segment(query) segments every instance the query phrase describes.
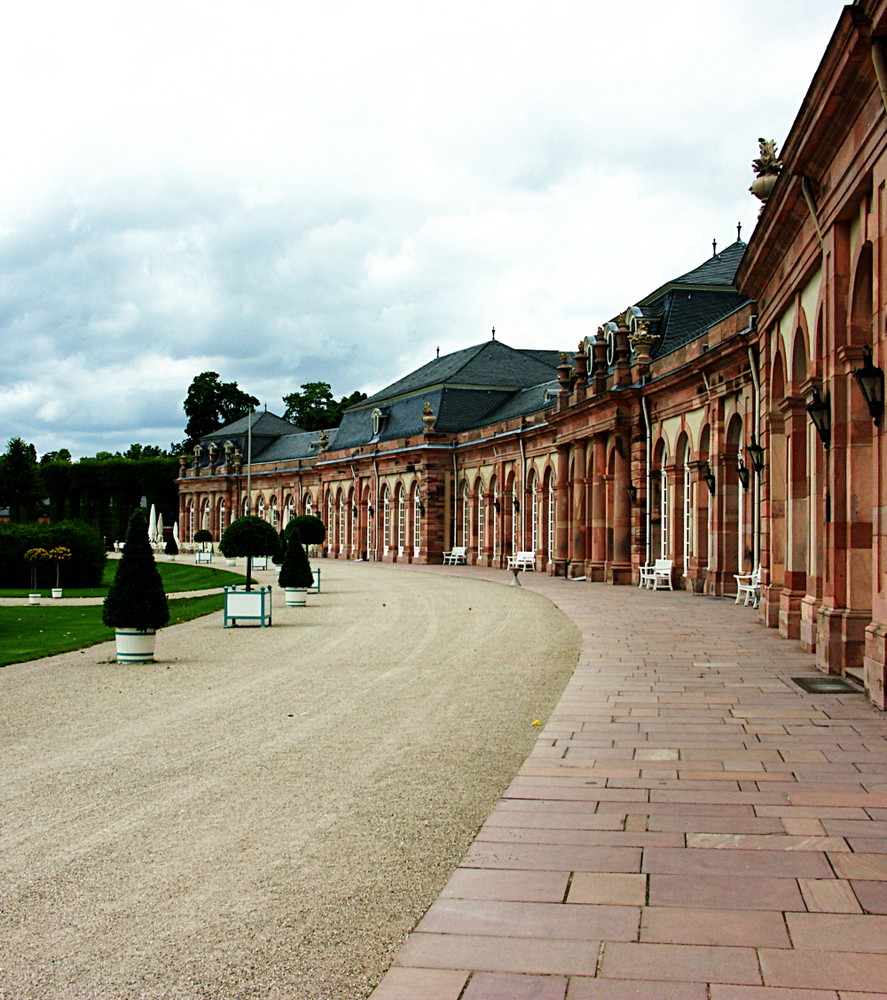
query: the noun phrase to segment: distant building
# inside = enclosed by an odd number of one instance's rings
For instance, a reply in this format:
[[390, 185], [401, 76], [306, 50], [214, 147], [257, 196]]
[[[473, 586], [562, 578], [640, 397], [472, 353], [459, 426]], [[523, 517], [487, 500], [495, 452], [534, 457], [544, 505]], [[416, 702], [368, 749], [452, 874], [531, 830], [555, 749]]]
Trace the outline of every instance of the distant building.
[[887, 225], [886, 0], [862, 0], [844, 10], [780, 157], [773, 143], [762, 143], [753, 188], [765, 205], [747, 248], [740, 240], [623, 310], [569, 354], [511, 348], [493, 340], [430, 361], [346, 412], [340, 428], [308, 434], [268, 413], [253, 416], [248, 497], [245, 419], [204, 439], [195, 461], [180, 468], [180, 519], [188, 535], [201, 526], [219, 533], [232, 517], [249, 509], [281, 526], [294, 514], [312, 510], [328, 525], [326, 557], [437, 563], [454, 544], [467, 547], [469, 563], [502, 567], [511, 552], [533, 550], [538, 570], [614, 583], [638, 583], [640, 567], [658, 558], [671, 559], [674, 586], [710, 596], [736, 593], [735, 575], [761, 568], [761, 619], [814, 652], [821, 669], [858, 679], [878, 707], [887, 708], [887, 459], [878, 398], [866, 400], [862, 388], [883, 398], [883, 366], [887, 350], [887, 260], [882, 239]]

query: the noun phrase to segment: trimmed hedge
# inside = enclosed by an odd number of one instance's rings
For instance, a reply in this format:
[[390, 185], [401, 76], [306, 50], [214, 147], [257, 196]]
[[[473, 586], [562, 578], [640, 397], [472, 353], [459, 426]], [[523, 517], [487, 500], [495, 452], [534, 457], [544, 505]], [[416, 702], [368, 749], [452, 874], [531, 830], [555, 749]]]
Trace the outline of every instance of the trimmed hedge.
[[102, 616], [104, 624], [113, 628], [130, 628], [142, 630], [157, 630], [169, 622], [169, 607], [163, 584], [148, 537], [148, 525], [144, 510], [138, 508], [131, 514], [126, 537], [126, 542], [113, 583], [104, 602]]
[[[106, 556], [105, 548], [98, 531], [82, 521], [63, 521], [55, 524], [41, 523], [0, 523], [0, 588], [13, 589], [30, 587], [30, 564], [24, 560], [24, 552], [33, 548], [51, 549], [61, 546], [71, 549], [72, 557], [62, 563], [60, 583], [63, 588], [84, 588], [101, 586]], [[55, 585], [56, 566], [53, 561], [38, 564], [37, 577], [38, 588], [46, 589]]]
[[278, 579], [279, 586], [283, 588], [308, 588], [313, 585], [314, 579], [308, 558], [303, 547], [297, 529], [290, 532]]

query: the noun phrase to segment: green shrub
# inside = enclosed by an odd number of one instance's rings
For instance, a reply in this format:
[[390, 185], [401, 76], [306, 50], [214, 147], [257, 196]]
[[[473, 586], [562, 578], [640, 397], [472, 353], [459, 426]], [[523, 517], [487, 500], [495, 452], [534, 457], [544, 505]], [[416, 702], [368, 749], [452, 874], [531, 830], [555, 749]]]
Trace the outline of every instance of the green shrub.
[[278, 580], [279, 586], [283, 588], [308, 588], [312, 586], [314, 580], [309, 561], [301, 542], [298, 530], [293, 529], [289, 534], [287, 545]]
[[287, 540], [283, 531], [281, 530], [278, 535], [278, 547], [272, 558], [272, 562], [278, 566], [282, 564], [287, 550]]
[[160, 629], [169, 622], [169, 608], [161, 577], [156, 565], [148, 536], [147, 519], [143, 510], [139, 508], [134, 511], [129, 521], [125, 545], [114, 580], [103, 605], [102, 620], [108, 626], [114, 628], [132, 628], [142, 630]]
[[176, 542], [174, 535], [170, 534], [165, 544], [164, 548], [165, 554], [172, 556], [179, 554], [179, 548]]
[[314, 515], [299, 515], [292, 519], [287, 525], [285, 532], [288, 540], [292, 531], [297, 531], [303, 545], [322, 545], [326, 538], [326, 528], [321, 519]]
[[[0, 524], [0, 589], [22, 589], [30, 585], [30, 566], [24, 559], [24, 554], [28, 549], [39, 548], [50, 550], [62, 547], [71, 550], [72, 556], [63, 563], [63, 585], [70, 588], [100, 587], [106, 558], [106, 553], [99, 532], [82, 521], [63, 521], [54, 524], [42, 523]], [[45, 588], [54, 585], [56, 567], [52, 562], [47, 562], [38, 566], [38, 585]]]

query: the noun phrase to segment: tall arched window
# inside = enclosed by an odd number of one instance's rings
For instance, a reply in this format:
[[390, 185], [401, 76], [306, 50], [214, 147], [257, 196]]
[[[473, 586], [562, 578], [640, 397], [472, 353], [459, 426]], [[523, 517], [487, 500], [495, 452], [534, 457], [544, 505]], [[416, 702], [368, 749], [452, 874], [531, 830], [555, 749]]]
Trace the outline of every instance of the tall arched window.
[[477, 550], [479, 559], [484, 550], [485, 540], [485, 498], [482, 484], [478, 481], [477, 496]]
[[218, 503], [217, 508], [218, 530], [219, 536], [220, 538], [226, 527], [226, 508], [225, 499], [221, 498]]
[[422, 503], [418, 487], [414, 489], [413, 502], [413, 556], [418, 556], [421, 546], [421, 527]]
[[250, 509], [250, 502], [249, 497], [245, 497], [243, 501], [243, 516], [249, 516], [251, 512]]
[[202, 503], [201, 512], [201, 529], [206, 530], [210, 530], [210, 500], [206, 497]]
[[462, 531], [461, 544], [467, 548], [470, 544], [470, 513], [469, 488], [467, 483], [463, 483], [462, 496], [462, 519], [461, 523]]
[[554, 477], [549, 473], [548, 487], [546, 492], [547, 512], [547, 554], [549, 562], [553, 561], [554, 551], [555, 521]]
[[398, 486], [397, 495], [397, 543], [398, 555], [402, 557], [405, 553], [406, 539], [406, 507], [403, 486]]
[[689, 443], [687, 443], [684, 455], [683, 472], [683, 576], [688, 575], [693, 545], [693, 497], [691, 475], [691, 453]]
[[266, 506], [264, 498], [260, 497], [258, 501], [257, 513], [260, 518], [265, 519], [266, 517]]
[[536, 552], [538, 548], [539, 506], [539, 492], [535, 472], [531, 472], [531, 477], [529, 486], [530, 498], [530, 543], [531, 551]]
[[497, 481], [494, 479], [492, 485], [492, 554], [494, 558], [498, 557], [500, 553], [500, 527], [499, 522], [500, 516], [499, 512], [501, 508], [500, 499]]
[[270, 499], [269, 508], [269, 521], [275, 529], [278, 529], [279, 515], [278, 509], [277, 496], [275, 495]]
[[668, 480], [666, 468], [668, 458], [667, 451], [663, 449], [660, 465], [659, 488], [660, 528], [660, 558], [667, 559], [671, 551], [670, 528], [670, 514]]
[[189, 542], [193, 542], [193, 538], [195, 531], [195, 511], [193, 502], [190, 501], [186, 509], [187, 523], [187, 537]]
[[313, 514], [313, 503], [312, 498], [310, 494], [306, 494], [304, 500], [304, 504], [305, 512], [308, 516]]
[[382, 534], [383, 554], [387, 554], [390, 550], [391, 532], [390, 507], [389, 491], [387, 485], [382, 487], [381, 499], [382, 507]]
[[295, 517], [295, 500], [293, 496], [289, 495], [286, 502], [284, 521], [284, 527]]
[[346, 506], [343, 499], [343, 495], [340, 489], [337, 494], [337, 520], [338, 524], [337, 539], [340, 551], [344, 551], [346, 547]]

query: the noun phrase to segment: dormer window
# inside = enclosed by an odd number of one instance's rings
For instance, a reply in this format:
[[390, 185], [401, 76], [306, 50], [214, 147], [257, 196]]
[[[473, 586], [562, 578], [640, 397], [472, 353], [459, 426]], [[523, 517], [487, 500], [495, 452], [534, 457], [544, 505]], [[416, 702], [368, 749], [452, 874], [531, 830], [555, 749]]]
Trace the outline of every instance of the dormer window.
[[380, 433], [382, 426], [388, 415], [387, 409], [375, 408], [371, 413], [372, 426], [373, 430], [373, 437], [378, 437]]

